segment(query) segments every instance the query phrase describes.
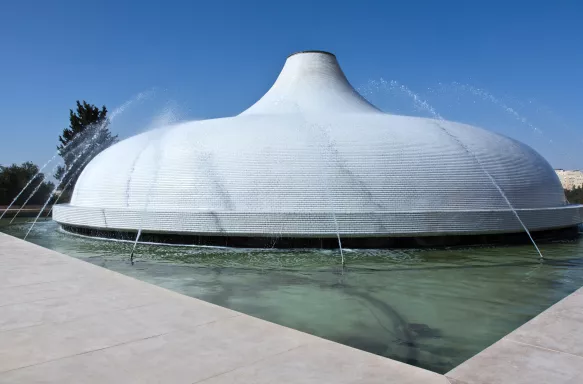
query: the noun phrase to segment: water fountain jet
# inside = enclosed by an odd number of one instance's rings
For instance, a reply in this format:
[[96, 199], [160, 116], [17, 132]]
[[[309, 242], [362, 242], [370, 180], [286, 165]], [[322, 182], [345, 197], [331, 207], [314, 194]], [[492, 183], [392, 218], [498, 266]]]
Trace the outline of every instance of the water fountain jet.
[[543, 257], [542, 253], [537, 245], [530, 232], [516, 211], [504, 192], [500, 187], [500, 186], [488, 171], [484, 167], [478, 158], [468, 149], [466, 145], [450, 132], [440, 123], [446, 120], [431, 106], [405, 85], [399, 84], [395, 81], [391, 81], [391, 85], [397, 86], [403, 92], [413, 99], [414, 103], [419, 107], [429, 112], [435, 119], [440, 121], [435, 123], [440, 129], [454, 141], [460, 145], [468, 154], [474, 158], [477, 164], [500, 194], [508, 206], [511, 210], [529, 238], [540, 258], [542, 259]]

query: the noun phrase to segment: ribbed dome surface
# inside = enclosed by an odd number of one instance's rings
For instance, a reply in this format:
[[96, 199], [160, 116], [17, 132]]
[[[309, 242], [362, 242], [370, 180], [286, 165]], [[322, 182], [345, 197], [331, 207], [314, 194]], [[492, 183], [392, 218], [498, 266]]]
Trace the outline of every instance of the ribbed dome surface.
[[581, 221], [581, 206], [566, 206], [560, 181], [549, 164], [531, 148], [514, 140], [468, 125], [429, 119], [384, 114], [370, 104], [351, 87], [332, 54], [309, 52], [290, 56], [276, 82], [264, 97], [239, 116], [178, 124], [131, 137], [107, 149], [89, 163], [78, 179], [70, 205], [55, 207], [54, 218], [61, 223], [81, 226], [177, 233], [298, 236], [333, 236], [338, 228], [344, 236], [383, 236], [515, 232], [522, 229], [499, 190], [494, 186], [488, 174], [495, 180], [530, 229], [543, 229], [569, 226]]

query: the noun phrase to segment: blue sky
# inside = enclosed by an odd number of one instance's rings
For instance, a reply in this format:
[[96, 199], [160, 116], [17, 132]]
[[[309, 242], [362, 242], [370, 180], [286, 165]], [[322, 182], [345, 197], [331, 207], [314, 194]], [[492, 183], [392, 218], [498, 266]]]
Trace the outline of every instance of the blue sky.
[[[68, 124], [68, 112], [78, 98], [113, 109], [142, 91], [154, 90], [150, 98], [129, 108], [113, 122], [111, 129], [123, 138], [148, 128], [169, 108], [182, 119], [218, 117], [237, 114], [261, 96], [273, 82], [288, 54], [299, 50], [318, 49], [334, 52], [353, 85], [365, 89], [369, 80], [397, 80], [422, 96], [446, 118], [476, 124], [521, 140], [541, 152], [555, 167], [583, 168], [583, 3], [579, 1], [328, 1], [95, 1], [1, 1], [0, 6], [0, 165], [31, 160], [42, 165], [53, 153], [61, 130]], [[412, 103], [398, 93], [382, 90], [367, 96], [385, 111], [426, 116], [413, 108]]]

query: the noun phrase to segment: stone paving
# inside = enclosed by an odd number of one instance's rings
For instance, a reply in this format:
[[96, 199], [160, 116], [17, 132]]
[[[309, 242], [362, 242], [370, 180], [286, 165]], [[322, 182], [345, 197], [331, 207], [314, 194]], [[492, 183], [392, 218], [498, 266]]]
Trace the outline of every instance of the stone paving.
[[493, 345], [446, 374], [442, 375], [335, 343], [170, 291], [0, 233], [0, 383], [327, 383], [433, 383], [450, 384], [521, 383], [583, 383], [583, 289], [576, 292]]

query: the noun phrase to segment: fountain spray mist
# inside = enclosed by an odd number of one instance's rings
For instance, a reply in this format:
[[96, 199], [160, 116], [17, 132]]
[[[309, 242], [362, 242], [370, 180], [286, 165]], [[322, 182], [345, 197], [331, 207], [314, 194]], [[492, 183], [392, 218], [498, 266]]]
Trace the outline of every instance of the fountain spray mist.
[[[157, 158], [155, 176], [149, 186], [145, 204], [140, 221], [140, 225], [130, 253], [130, 263], [134, 265], [134, 256], [137, 245], [141, 236], [144, 218], [149, 205], [150, 197], [153, 187], [158, 177], [160, 158]], [[167, 126], [180, 120], [180, 116], [173, 107], [167, 106], [160, 115], [158, 115], [152, 124], [153, 128], [157, 128], [163, 126]], [[143, 153], [150, 145], [152, 139], [150, 139], [136, 158], [132, 166], [132, 174], [136, 164]]]
[[[339, 232], [339, 227], [336, 215], [335, 210], [330, 193], [329, 187], [327, 183], [325, 184], [326, 195], [329, 203], [332, 216], [335, 227], [336, 235], [339, 247], [339, 251], [341, 256], [341, 264], [343, 268], [345, 265], [345, 261], [343, 249], [341, 239]], [[318, 124], [310, 124], [310, 126], [314, 126], [319, 129], [323, 136], [326, 141], [326, 146], [331, 155], [335, 150], [333, 146], [332, 141], [329, 136], [325, 129]]]
[[[511, 107], [500, 98], [487, 91], [482, 88], [477, 87], [467, 84], [462, 84], [457, 82], [453, 82], [450, 84], [445, 84], [439, 83], [440, 89], [448, 91], [452, 90], [455, 92], [464, 92], [490, 103], [499, 108], [511, 117], [545, 139], [571, 161], [575, 162], [576, 159], [573, 158], [572, 154], [564, 152], [564, 148], [560, 147], [554, 140], [548, 137], [540, 127], [535, 125], [528, 119], [514, 108]], [[537, 112], [544, 109], [547, 114], [553, 115], [554, 119], [557, 120], [557, 116], [547, 108], [538, 106], [536, 108]], [[581, 133], [575, 131], [562, 122], [559, 124], [568, 129], [573, 136], [577, 136]], [[524, 106], [522, 102], [515, 100], [514, 102], [519, 105]], [[430, 91], [435, 93], [435, 89]], [[583, 142], [579, 136], [579, 141]], [[529, 104], [533, 103], [529, 100]]]
[[[305, 114], [297, 102], [293, 102], [289, 105], [297, 111], [303, 122], [304, 126], [310, 129], [315, 129], [322, 137], [326, 143], [325, 147], [332, 158], [334, 149], [332, 141], [327, 133], [321, 125], [312, 123], [307, 120]], [[324, 185], [326, 197], [333, 221], [334, 225], [341, 258], [341, 264], [344, 269], [345, 263], [345, 258], [340, 235], [338, 222], [330, 193], [329, 187], [326, 181]], [[282, 94], [278, 99], [275, 100], [274, 105], [279, 105], [287, 102]], [[327, 162], [329, 164], [331, 160]]]
[[459, 89], [470, 93], [494, 104], [501, 108], [515, 119], [521, 123], [524, 124], [530, 128], [535, 132], [542, 135], [542, 131], [537, 127], [531, 123], [523, 116], [518, 113], [514, 108], [510, 107], [493, 95], [483, 89], [472, 86], [468, 84], [463, 84], [456, 82], [452, 82], [453, 86]]
[[[43, 177], [38, 186], [30, 193], [28, 197], [25, 201], [20, 207], [15, 214], [10, 222], [11, 223], [14, 221], [21, 211], [23, 209], [24, 209], [30, 200], [38, 191], [42, 185], [42, 184], [46, 178], [46, 175], [43, 175]], [[58, 162], [52, 169], [49, 173], [54, 174], [60, 164]], [[71, 144], [75, 141], [77, 140], [73, 139], [69, 144]], [[63, 179], [66, 176], [67, 172], [63, 175]], [[70, 150], [74, 150], [78, 148], [77, 147], [75, 147]], [[79, 135], [76, 137], [80, 137], [84, 135]], [[52, 193], [49, 197], [49, 200], [52, 196]], [[24, 188], [21, 192], [21, 194], [24, 190]], [[78, 145], [82, 144], [82, 140], [80, 144]], [[37, 175], [41, 173], [39, 171], [39, 173]], [[83, 153], [82, 151], [81, 156]]]
[[[439, 128], [453, 140], [469, 154], [484, 173], [489, 179], [500, 194], [517, 219], [520, 224], [525, 231], [540, 257], [542, 260], [543, 256], [539, 248], [533, 238], [530, 232], [516, 211], [504, 192], [495, 180], [493, 176], [489, 173], [476, 155], [458, 138], [446, 129], [443, 125], [436, 121], [435, 125]], [[417, 94], [404, 85], [400, 84], [396, 81], [392, 80], [390, 83], [391, 88], [399, 89], [412, 99], [416, 106], [421, 109], [425, 110], [431, 114], [435, 119], [442, 122], [446, 120], [442, 116], [438, 114], [436, 110], [425, 101], [420, 98]]]
[[[31, 184], [42, 172], [46, 166], [52, 162], [59, 154], [58, 150], [39, 170], [27, 183], [11, 202], [0, 216], [0, 219], [2, 219], [6, 213], [13, 205], [22, 194]], [[40, 183], [42, 184], [42, 180]]]
[[[46, 175], [43, 175], [43, 176], [39, 182], [39, 183], [29, 195], [22, 205], [19, 208], [15, 214], [12, 218], [10, 222], [10, 224], [15, 220], [22, 210], [26, 207], [28, 203], [41, 187], [46, 179]], [[51, 171], [51, 173], [54, 173], [57, 169], [59, 165], [60, 164], [56, 164]], [[50, 198], [52, 196], [49, 196], [49, 200]]]
[[[161, 140], [159, 136], [154, 137], [150, 138], [142, 150], [137, 157], [134, 165], [143, 154], [152, 144], [152, 142], [157, 143], [154, 150], [155, 158], [154, 167], [155, 165], [154, 177], [149, 184], [145, 199], [144, 208], [140, 220], [140, 225], [135, 239], [133, 245], [130, 255], [130, 261], [133, 266], [134, 262], [134, 254], [138, 243], [141, 236], [145, 218], [150, 203], [150, 199], [154, 185], [155, 185], [158, 178], [161, 159], [160, 158], [160, 152], [159, 147]], [[165, 131], [161, 130], [161, 135], [165, 133]]]
[[[2, 219], [6, 213], [14, 204], [17, 200], [32, 183], [42, 172], [47, 166], [59, 156], [60, 152], [61, 151], [57, 151], [39, 170], [28, 182], [21, 190], [4, 211], [0, 216], [0, 219]], [[44, 175], [43, 178], [40, 182], [38, 186], [33, 190], [29, 196], [21, 206], [13, 218], [11, 223], [15, 218], [39, 189], [42, 183], [46, 178]], [[78, 144], [77, 141], [81, 140], [82, 135], [78, 135], [65, 146], [64, 149]], [[56, 164], [53, 168], [50, 173], [53, 174], [56, 170], [59, 165], [60, 164]]]
[[[332, 202], [332, 198], [330, 194], [329, 186], [326, 181], [324, 184], [326, 195], [332, 216], [339, 248], [341, 259], [341, 265], [344, 269], [345, 263], [345, 259], [342, 244], [341, 238], [339, 232], [339, 227], [334, 206]], [[325, 149], [326, 147], [332, 158], [334, 149], [332, 141], [330, 137], [326, 131], [321, 125], [309, 123], [300, 107], [297, 103], [294, 103], [295, 108], [297, 109], [305, 124], [309, 128], [315, 128], [322, 136], [325, 142]], [[328, 164], [330, 164], [331, 159], [329, 159]]]
[[90, 153], [86, 160], [83, 162], [71, 176], [65, 185], [62, 187], [61, 192], [57, 197], [46, 216], [47, 217], [49, 217], [54, 207], [59, 201], [64, 194], [68, 187], [78, 174], [83, 170], [85, 166], [93, 157], [93, 153]]
[[[42, 172], [46, 167], [60, 155], [60, 150], [57, 150], [55, 153], [39, 170], [28, 182], [21, 190], [4, 211], [0, 216], [0, 219], [2, 219], [6, 213], [14, 204], [21, 195]], [[75, 146], [82, 144], [85, 135], [81, 134], [76, 136], [68, 143], [62, 149], [66, 149], [72, 146], [74, 147], [71, 150], [75, 149]], [[24, 204], [21, 206], [16, 215], [20, 212], [20, 211], [38, 190], [39, 188], [38, 186], [26, 200]], [[50, 172], [51, 174], [55, 172], [59, 164], [56, 164]], [[47, 176], [43, 177], [43, 181], [47, 178], [45, 177]]]
[[85, 152], [103, 131], [108, 124], [115, 119], [115, 117], [122, 113], [132, 104], [152, 94], [153, 90], [141, 92], [133, 98], [127, 101], [113, 111], [109, 118], [105, 119], [102, 123], [97, 125], [95, 129], [95, 133], [88, 140], [81, 151], [73, 160], [70, 167], [64, 173], [57, 183], [32, 223], [25, 236], [24, 237], [24, 241], [28, 237], [34, 226], [46, 208], [48, 204], [58, 189], [60, 185], [65, 178], [73, 169], [74, 165]]
[[103, 130], [103, 128], [106, 124], [107, 121], [99, 125], [95, 134], [90, 138], [88, 142], [83, 148], [75, 157], [72, 162], [70, 166], [64, 173], [61, 178], [60, 178], [51, 192], [48, 198], [41, 209], [25, 235], [23, 240], [25, 240], [33, 228], [36, 223], [38, 219], [42, 214], [46, 208], [48, 204], [60, 186], [62, 182], [74, 168], [75, 163], [84, 155], [86, 151], [97, 137]]
[[[45, 167], [53, 161], [59, 156], [61, 151], [59, 149], [39, 170], [28, 182], [17, 195], [7, 207], [0, 216], [1, 220], [8, 211], [14, 204], [17, 200], [36, 178], [41, 174]], [[154, 93], [154, 89], [138, 93], [134, 98], [127, 101], [119, 107], [114, 110], [108, 119], [110, 121], [123, 111], [133, 103], [148, 97]], [[73, 146], [81, 145], [84, 140], [84, 135], [82, 134], [76, 136], [68, 143], [63, 148], [63, 150]], [[29, 202], [30, 198], [39, 190], [36, 188], [25, 202]], [[56, 170], [56, 166], [51, 172], [52, 174]], [[20, 212], [21, 208], [16, 215]]]

